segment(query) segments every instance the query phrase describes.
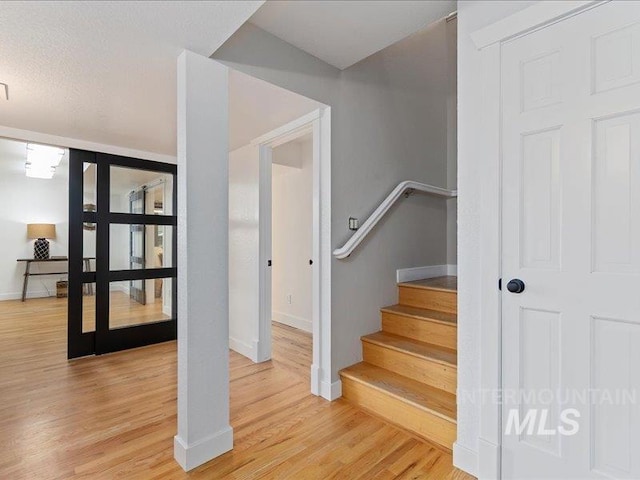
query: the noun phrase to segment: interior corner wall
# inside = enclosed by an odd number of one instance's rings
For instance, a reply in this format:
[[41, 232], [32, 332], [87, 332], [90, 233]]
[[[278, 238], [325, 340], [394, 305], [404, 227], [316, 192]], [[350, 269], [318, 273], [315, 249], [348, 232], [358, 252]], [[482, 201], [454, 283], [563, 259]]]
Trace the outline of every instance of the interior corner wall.
[[[447, 93], [451, 80], [447, 65], [447, 23], [442, 20], [342, 71], [335, 68], [249, 23], [240, 28], [212, 57], [230, 67], [328, 105], [332, 108], [332, 200], [332, 249], [340, 246], [353, 234], [348, 228], [348, 218], [352, 216], [364, 221], [398, 183], [405, 180], [413, 180], [439, 186], [447, 186]], [[327, 374], [327, 381], [337, 381], [339, 369], [357, 362], [362, 358], [360, 336], [380, 329], [379, 307], [397, 302], [396, 269], [401, 268], [444, 264], [447, 260], [447, 206], [444, 200], [424, 195], [414, 195], [399, 203], [350, 258], [332, 261], [332, 372]]]
[[[66, 172], [62, 170], [67, 168], [61, 166], [52, 179], [27, 178], [23, 170], [13, 171], [3, 169], [0, 173], [0, 243], [2, 250], [0, 257], [0, 300], [20, 299], [23, 283], [24, 263], [17, 262], [17, 258], [33, 258], [33, 241], [27, 238], [27, 223], [52, 223], [56, 225], [56, 238], [50, 241], [50, 256], [66, 256], [68, 252], [68, 182]], [[29, 277], [28, 298], [51, 296], [56, 296], [56, 281], [68, 277], [64, 275], [54, 276]], [[53, 272], [61, 270], [60, 264], [34, 264], [31, 272]]]
[[313, 178], [313, 160], [312, 139], [300, 142], [291, 142], [273, 149], [272, 181], [272, 320], [309, 332], [312, 332], [312, 269], [308, 260], [312, 258]]
[[[538, 2], [524, 1], [473, 1], [459, 0], [458, 5], [458, 115], [458, 251], [458, 398], [474, 398], [474, 394], [480, 393], [481, 335], [480, 313], [483, 307], [480, 288], [482, 276], [479, 239], [481, 231], [482, 187], [478, 181], [485, 159], [477, 157], [478, 147], [481, 143], [477, 127], [482, 121], [482, 93], [479, 80], [483, 74], [479, 53], [470, 37], [473, 32]], [[477, 452], [480, 429], [480, 403], [467, 401], [458, 403], [457, 424], [457, 444], [473, 452]]]

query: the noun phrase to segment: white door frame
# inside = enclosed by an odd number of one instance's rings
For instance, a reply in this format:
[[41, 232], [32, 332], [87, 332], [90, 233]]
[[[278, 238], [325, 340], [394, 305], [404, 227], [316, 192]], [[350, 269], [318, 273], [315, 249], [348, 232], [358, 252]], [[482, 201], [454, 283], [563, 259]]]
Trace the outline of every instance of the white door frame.
[[501, 452], [502, 432], [501, 407], [494, 394], [501, 391], [502, 374], [501, 353], [502, 334], [501, 293], [498, 289], [498, 280], [502, 275], [501, 260], [502, 216], [502, 166], [501, 89], [501, 49], [503, 43], [564, 20], [607, 2], [599, 1], [559, 1], [555, 2], [541, 2], [472, 33], [471, 37], [477, 47], [482, 68], [481, 87], [483, 105], [482, 121], [478, 123], [479, 135], [483, 140], [475, 150], [484, 167], [480, 169], [480, 183], [482, 187], [482, 198], [480, 202], [480, 245], [479, 253], [482, 263], [480, 283], [481, 314], [480, 339], [480, 433], [478, 441], [478, 459], [476, 473], [479, 479], [490, 478], [501, 478]]
[[311, 369], [311, 393], [329, 400], [337, 399], [341, 395], [331, 383], [331, 202], [331, 107], [323, 107], [272, 131], [252, 141], [259, 149], [259, 318], [258, 361], [268, 360], [271, 356], [271, 269], [267, 262], [271, 260], [272, 158], [272, 149], [310, 132], [313, 136], [312, 213], [312, 315], [313, 359]]

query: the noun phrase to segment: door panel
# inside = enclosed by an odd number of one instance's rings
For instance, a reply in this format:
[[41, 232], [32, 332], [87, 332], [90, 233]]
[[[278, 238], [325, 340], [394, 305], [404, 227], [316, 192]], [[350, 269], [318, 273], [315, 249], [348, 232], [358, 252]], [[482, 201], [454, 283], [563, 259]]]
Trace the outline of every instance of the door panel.
[[[502, 289], [503, 387], [504, 391], [502, 472], [504, 478], [640, 478], [640, 404], [640, 237], [640, 4], [636, 2], [610, 2], [502, 45], [503, 284], [516, 277], [525, 281], [525, 291], [519, 294]], [[513, 426], [516, 412], [520, 422], [533, 411], [537, 415], [532, 429], [518, 432]], [[575, 433], [567, 418], [578, 421]]]
[[[173, 187], [177, 166], [143, 160], [71, 149], [69, 159], [70, 171], [69, 292], [68, 343], [68, 358], [94, 354], [101, 354], [175, 339], [177, 331], [176, 289], [173, 280], [177, 274], [176, 261], [177, 239], [176, 232], [177, 218], [170, 213], [176, 211], [176, 193]], [[95, 252], [95, 261], [88, 265], [82, 254], [88, 250]], [[85, 234], [83, 225], [92, 227], [91, 235]], [[87, 200], [95, 202], [87, 209]], [[153, 193], [146, 203], [149, 190]]]

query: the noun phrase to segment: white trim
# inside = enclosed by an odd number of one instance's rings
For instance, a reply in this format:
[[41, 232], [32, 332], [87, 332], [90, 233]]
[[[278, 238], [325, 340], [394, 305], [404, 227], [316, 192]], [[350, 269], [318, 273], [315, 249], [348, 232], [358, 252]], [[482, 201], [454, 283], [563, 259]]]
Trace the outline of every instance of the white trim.
[[457, 265], [448, 264], [450, 265], [438, 265], [398, 269], [396, 272], [396, 277], [397, 283], [407, 282], [412, 281], [443, 276], [457, 276]]
[[332, 383], [326, 382], [321, 382], [321, 389], [320, 396], [330, 401], [334, 401], [342, 396], [342, 385], [341, 380], [336, 380], [338, 381]]
[[331, 120], [331, 107], [324, 107], [321, 111], [320, 119], [313, 122], [313, 141], [314, 157], [318, 157], [320, 161], [314, 162], [313, 183], [313, 193], [314, 203], [313, 212], [314, 224], [319, 225], [320, 229], [319, 236], [313, 236], [313, 258], [318, 260], [313, 264], [313, 289], [321, 294], [313, 296], [312, 314], [313, 330], [313, 364], [320, 367], [319, 374], [316, 378], [317, 383], [312, 387], [312, 391], [319, 392], [323, 398], [331, 401], [335, 399], [332, 395], [323, 394], [320, 382], [324, 380], [330, 382], [332, 378], [332, 348], [331, 337], [332, 319], [331, 288], [332, 282], [331, 271], [332, 267], [331, 228], [331, 137], [332, 133]]
[[313, 121], [320, 119], [320, 108], [309, 113], [275, 129], [251, 141], [250, 145], [268, 145], [274, 148], [290, 141], [311, 132], [311, 125]]
[[320, 367], [315, 363], [313, 363], [310, 368], [310, 387], [312, 395], [320, 396], [321, 392], [321, 376]]
[[177, 158], [174, 156], [104, 144], [54, 135], [27, 130], [13, 128], [0, 125], [0, 137], [28, 142], [40, 143], [57, 146], [65, 148], [72, 148], [123, 156], [174, 164], [177, 164]]
[[337, 398], [333, 396], [336, 390], [341, 391], [341, 387], [337, 387], [329, 383], [331, 379], [331, 122], [331, 107], [322, 107], [252, 141], [251, 145], [258, 145], [260, 161], [260, 197], [259, 228], [260, 246], [259, 250], [260, 280], [259, 344], [263, 351], [259, 352], [260, 362], [270, 358], [270, 332], [272, 316], [271, 305], [271, 272], [266, 263], [271, 257], [271, 150], [276, 146], [313, 132], [313, 169], [312, 258], [314, 262], [312, 268], [312, 310], [313, 360], [311, 370], [311, 393], [330, 400]]
[[334, 250], [333, 254], [336, 258], [341, 259], [347, 258], [373, 229], [376, 225], [392, 207], [405, 193], [410, 193], [415, 191], [448, 198], [453, 198], [457, 196], [457, 190], [450, 190], [435, 186], [408, 180], [399, 183], [387, 196], [354, 234], [348, 240], [342, 247]]
[[457, 441], [453, 445], [453, 463], [454, 467], [458, 468], [474, 476], [478, 477], [478, 457], [477, 453], [461, 445]]
[[191, 445], [187, 445], [178, 435], [174, 436], [174, 458], [185, 471], [189, 471], [222, 454], [233, 449], [233, 430], [231, 426], [228, 427], [214, 434]]
[[254, 363], [258, 363], [259, 344], [260, 342], [254, 339], [251, 344], [230, 336], [229, 339], [229, 348], [237, 353], [246, 357], [253, 361]]
[[569, 17], [582, 12], [587, 9], [595, 7], [608, 1], [584, 0], [563, 0], [561, 1], [542, 1], [476, 31], [470, 35], [477, 48], [481, 49], [486, 47], [535, 30], [565, 19]]
[[501, 478], [501, 446], [490, 442], [480, 439], [478, 445], [477, 468], [477, 476], [480, 480], [487, 479], [494, 479]]
[[[38, 298], [45, 298], [49, 297], [53, 298], [56, 297], [55, 286], [54, 289], [51, 293], [45, 290], [33, 291], [28, 291], [26, 296], [26, 300]], [[6, 293], [0, 294], [0, 301], [17, 300], [22, 299], [22, 292], [16, 292], [14, 293]]]
[[258, 352], [257, 361], [262, 362], [270, 359], [272, 351], [271, 325], [272, 305], [272, 268], [268, 265], [272, 258], [272, 147], [267, 144], [258, 144], [259, 155], [258, 220], [259, 226], [258, 241], [259, 245], [258, 262], [259, 275], [258, 288], [259, 302], [258, 339], [261, 347]]
[[[482, 274], [479, 284], [481, 302], [480, 309], [480, 391], [501, 391], [502, 386], [501, 305], [501, 294], [497, 287], [498, 280], [501, 276], [501, 201], [502, 195], [500, 129], [501, 110], [500, 97], [500, 56], [501, 44], [496, 43], [482, 50], [482, 70], [480, 80], [483, 96], [481, 131], [482, 142], [479, 146], [485, 161], [478, 180], [482, 185], [480, 202], [480, 244], [479, 253], [481, 261], [480, 270]], [[481, 395], [479, 443], [498, 445], [498, 453], [502, 442], [502, 410], [500, 403], [491, 401], [490, 395], [485, 396]], [[500, 478], [500, 461], [496, 462], [493, 452], [491, 458], [484, 457], [486, 450], [479, 450], [479, 465], [483, 465], [483, 472], [486, 478]]]
[[311, 320], [281, 312], [273, 311], [272, 316], [272, 320], [279, 323], [311, 333], [313, 332]]

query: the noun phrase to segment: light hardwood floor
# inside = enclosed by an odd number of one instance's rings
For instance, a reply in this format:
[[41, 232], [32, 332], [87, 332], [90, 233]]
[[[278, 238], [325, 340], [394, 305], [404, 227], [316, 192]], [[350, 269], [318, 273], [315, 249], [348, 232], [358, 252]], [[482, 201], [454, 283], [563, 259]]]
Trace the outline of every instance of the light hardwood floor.
[[451, 466], [451, 456], [400, 431], [340, 400], [330, 403], [309, 394], [310, 336], [294, 329], [274, 324], [273, 361], [255, 365], [238, 354], [230, 353], [231, 420], [235, 435], [235, 449], [186, 475], [172, 459], [173, 436], [176, 431], [176, 354], [174, 342], [70, 362], [66, 360], [66, 301], [57, 299], [33, 299], [23, 303], [16, 301], [0, 302], [0, 479], [219, 479], [289, 478], [294, 479], [371, 479], [404, 478], [462, 479], [471, 478]]

